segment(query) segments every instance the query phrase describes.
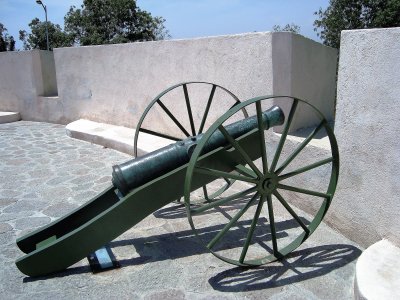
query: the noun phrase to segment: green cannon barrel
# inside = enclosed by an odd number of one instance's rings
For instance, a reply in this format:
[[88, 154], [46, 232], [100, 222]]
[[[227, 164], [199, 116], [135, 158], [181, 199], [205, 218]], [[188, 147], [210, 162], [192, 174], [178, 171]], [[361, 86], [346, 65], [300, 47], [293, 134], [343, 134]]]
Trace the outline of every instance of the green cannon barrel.
[[[131, 160], [121, 164], [113, 166], [112, 181], [114, 186], [124, 195], [133, 189], [136, 188], [189, 162], [191, 155], [199, 140], [202, 138], [203, 134], [202, 134], [177, 142], [145, 155]], [[253, 116], [237, 122], [224, 126], [228, 133], [235, 139], [245, 134], [258, 127], [257, 117]], [[263, 126], [266, 130], [274, 126], [283, 125], [285, 117], [281, 109], [277, 106], [274, 106], [262, 113]], [[220, 131], [216, 131], [210, 138], [204, 149], [204, 153], [206, 153], [229, 144]]]

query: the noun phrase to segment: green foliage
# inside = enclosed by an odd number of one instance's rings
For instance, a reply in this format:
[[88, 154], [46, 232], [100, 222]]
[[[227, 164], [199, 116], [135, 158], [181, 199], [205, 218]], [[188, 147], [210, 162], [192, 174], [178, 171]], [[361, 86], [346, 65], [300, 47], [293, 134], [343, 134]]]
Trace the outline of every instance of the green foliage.
[[13, 36], [8, 35], [7, 30], [1, 22], [0, 24], [0, 52], [11, 51], [15, 51], [15, 41], [13, 37]]
[[[34, 18], [29, 25], [32, 32], [28, 34], [25, 30], [19, 30], [19, 39], [23, 42], [23, 46], [24, 50], [36, 49], [47, 50], [46, 29], [46, 22], [41, 22], [38, 18]], [[63, 31], [60, 25], [47, 22], [48, 29], [49, 41], [50, 50], [57, 47], [68, 47], [73, 45], [73, 38], [69, 35]]]
[[[57, 24], [42, 22], [37, 18], [33, 19], [29, 25], [30, 29], [30, 34], [23, 30], [19, 30], [19, 38], [23, 43], [24, 50], [37, 49], [47, 50], [46, 33], [46, 24], [48, 29], [50, 49], [58, 47], [69, 47], [75, 45], [93, 45], [155, 40], [163, 39], [169, 36], [164, 24], [165, 20], [160, 17], [152, 17], [150, 13], [140, 10], [136, 5], [136, 0], [84, 0], [80, 10], [72, 6], [64, 18], [65, 22], [65, 26], [64, 30]], [[2, 47], [3, 40], [0, 40], [0, 47]]]
[[65, 18], [65, 30], [73, 39], [75, 44], [84, 45], [91, 45], [123, 43], [138, 41], [147, 41], [163, 39], [168, 37], [168, 33], [164, 26], [165, 19], [158, 17], [152, 17], [150, 13], [140, 10], [137, 6], [135, 0], [84, 0], [81, 8], [71, 7]]
[[318, 32], [318, 34], [326, 45], [337, 48], [340, 48], [340, 34], [342, 30], [372, 28], [383, 28], [400, 26], [400, 0], [330, 0], [329, 7], [325, 10], [320, 9], [314, 14], [318, 16], [318, 19], [314, 21], [314, 30]]
[[291, 32], [299, 34], [300, 32], [300, 26], [297, 25], [293, 23], [291, 24], [287, 24], [283, 27], [282, 27], [279, 25], [274, 25], [273, 27], [273, 31], [277, 32], [284, 31]]

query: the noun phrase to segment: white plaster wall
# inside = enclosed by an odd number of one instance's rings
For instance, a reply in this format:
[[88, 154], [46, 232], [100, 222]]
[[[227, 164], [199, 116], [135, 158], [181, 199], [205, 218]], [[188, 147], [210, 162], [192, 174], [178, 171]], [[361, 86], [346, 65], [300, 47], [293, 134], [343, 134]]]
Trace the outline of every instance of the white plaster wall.
[[[275, 95], [287, 95], [299, 98], [305, 100], [320, 110], [327, 120], [332, 121], [334, 117], [336, 89], [337, 49], [328, 47], [300, 35], [287, 32], [273, 34], [273, 64], [274, 78], [273, 87]], [[302, 128], [311, 126], [319, 122], [319, 117], [314, 114], [312, 110], [305, 107], [299, 107], [299, 111], [296, 114], [292, 122], [290, 133]], [[287, 115], [291, 109], [289, 103], [284, 109]], [[275, 131], [281, 132], [282, 126]]]
[[[59, 94], [64, 106], [64, 113], [67, 119], [72, 121], [81, 118], [130, 127], [135, 127], [142, 113], [147, 105], [158, 93], [175, 84], [187, 81], [206, 81], [216, 83], [229, 89], [241, 99], [259, 95], [272, 93], [271, 33], [248, 34], [207, 38], [138, 43], [70, 48], [55, 49], [55, 56]], [[216, 108], [211, 112], [220, 115], [227, 109], [221, 105], [221, 109]], [[181, 114], [187, 114], [185, 106], [176, 108], [181, 110]], [[208, 99], [209, 90], [202, 98], [205, 103]], [[154, 119], [154, 123], [161, 120]]]
[[348, 235], [353, 240], [364, 246], [368, 246], [384, 238], [388, 239], [398, 246], [400, 245], [400, 105], [400, 28], [342, 31], [338, 83], [338, 91], [335, 130], [340, 150], [341, 160], [341, 171], [336, 195], [329, 216], [333, 224]]
[[[329, 121], [334, 119], [335, 102], [336, 92], [336, 78], [338, 50], [333, 48], [324, 46], [321, 44], [293, 33], [292, 38], [292, 72], [291, 91], [292, 95], [305, 100], [314, 105], [325, 117]], [[298, 114], [296, 119], [293, 120], [296, 128], [302, 128], [319, 123], [320, 119], [309, 109], [303, 108]]]
[[[33, 66], [33, 61], [38, 51], [25, 51], [23, 52], [4, 52], [0, 53], [0, 110], [6, 111], [22, 111], [24, 101], [33, 100], [36, 96], [36, 84], [34, 78], [35, 78]], [[21, 116], [25, 115], [21, 112]]]
[[[323, 109], [329, 120], [333, 115], [335, 88], [336, 57], [337, 51], [292, 33], [273, 33], [267, 32], [184, 40], [178, 40], [72, 48], [55, 49], [55, 56], [59, 94], [63, 104], [65, 120], [72, 121], [81, 118], [130, 127], [135, 127], [140, 116], [149, 102], [160, 92], [174, 84], [186, 81], [206, 81], [216, 83], [229, 89], [242, 100], [262, 95], [273, 94], [299, 95]], [[306, 121], [307, 117], [297, 117], [292, 128], [296, 129], [314, 123]], [[210, 111], [219, 117], [228, 108], [223, 105]], [[186, 115], [185, 107], [176, 107], [179, 115]], [[159, 122], [163, 115], [159, 114], [154, 118], [153, 123]], [[208, 101], [208, 90], [199, 101]], [[163, 124], [162, 128], [173, 131], [167, 124]]]
[[[336, 61], [336, 51], [292, 33], [273, 33], [267, 32], [194, 39], [55, 49], [54, 53], [36, 50], [32, 51], [0, 54], [1, 66], [7, 72], [2, 72], [0, 84], [0, 110], [19, 110], [23, 119], [67, 123], [81, 118], [134, 128], [146, 106], [157, 94], [174, 84], [186, 81], [209, 81], [228, 88], [242, 100], [262, 95], [275, 94], [284, 94], [298, 96], [316, 104], [322, 99], [329, 109], [325, 111], [329, 119], [333, 115], [334, 91], [335, 84], [333, 77]], [[224, 113], [232, 104], [226, 95], [218, 95], [211, 110], [211, 121]], [[166, 121], [165, 114], [159, 111], [148, 118], [167, 134], [179, 131], [174, 124]], [[193, 108], [202, 111], [197, 113], [201, 116], [211, 88], [195, 92]], [[178, 116], [187, 117], [186, 106], [172, 101], [170, 108]], [[295, 118], [292, 130], [313, 123], [305, 121], [310, 117], [303, 113], [304, 117]], [[284, 108], [285, 112], [289, 111], [289, 106]], [[58, 95], [58, 98], [48, 97]]]
[[42, 77], [43, 89], [39, 95], [40, 96], [57, 96], [58, 92], [57, 89], [56, 74], [54, 57], [53, 52], [47, 51], [40, 51], [39, 54], [40, 54], [41, 70]]
[[28, 120], [49, 121], [55, 122], [60, 119], [61, 110], [60, 105], [54, 98], [50, 100], [44, 97], [37, 97], [40, 96], [57, 95], [57, 89], [55, 75], [55, 67], [53, 53], [48, 51], [32, 50], [33, 51], [7, 52], [0, 53], [0, 110], [5, 111], [16, 111], [20, 112], [22, 119]]

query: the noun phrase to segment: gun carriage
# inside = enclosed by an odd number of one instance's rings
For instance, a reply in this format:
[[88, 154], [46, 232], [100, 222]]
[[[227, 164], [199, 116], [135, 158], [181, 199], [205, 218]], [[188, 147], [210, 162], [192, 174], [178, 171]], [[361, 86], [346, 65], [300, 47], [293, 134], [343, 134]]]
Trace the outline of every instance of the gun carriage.
[[[196, 82], [188, 82], [173, 86], [160, 94], [149, 104], [139, 121], [134, 139], [134, 150], [136, 158], [112, 168], [112, 185], [97, 196], [69, 214], [17, 240], [17, 245], [26, 254], [15, 262], [21, 272], [30, 276], [39, 276], [64, 270], [117, 237], [148, 216], [168, 204], [183, 197], [189, 222], [196, 235], [215, 256], [229, 263], [244, 266], [256, 266], [280, 259], [301, 245], [315, 230], [322, 220], [328, 209], [335, 191], [339, 172], [339, 157], [337, 145], [333, 132], [324, 116], [314, 107], [301, 99], [285, 96], [261, 96], [242, 102], [228, 90], [215, 84]], [[313, 112], [319, 120], [314, 129], [282, 160], [282, 152], [292, 123], [301, 106]], [[331, 156], [324, 159], [317, 158], [311, 163], [287, 172], [288, 167], [322, 129], [329, 139]], [[321, 199], [314, 214], [307, 219], [300, 217], [293, 205], [282, 195], [286, 191]], [[314, 190], [287, 184], [285, 180], [296, 177], [322, 167], [328, 170], [324, 173], [326, 185], [318, 190]], [[144, 127], [145, 120], [157, 106], [175, 125], [182, 136]], [[276, 224], [276, 204], [281, 205], [299, 229], [288, 237], [285, 245], [280, 245], [280, 237]], [[181, 88], [186, 115], [188, 130], [163, 102], [163, 97]], [[152, 152], [138, 157], [141, 134], [148, 134], [169, 140], [174, 143]], [[208, 101], [196, 112], [189, 97], [190, 85], [201, 85], [209, 88]], [[210, 114], [218, 90], [231, 100], [230, 109], [212, 122]], [[279, 140], [274, 144], [272, 154], [267, 150], [270, 137], [266, 132], [276, 126], [281, 126], [282, 130]], [[213, 219], [217, 210], [229, 218], [218, 227]], [[240, 218], [250, 215], [249, 222], [240, 225]], [[204, 237], [203, 228], [211, 225], [210, 234]], [[291, 107], [286, 117], [281, 107]], [[204, 214], [211, 215], [205, 225]], [[234, 214], [227, 214], [223, 209], [232, 210]], [[195, 116], [200, 117], [196, 127]]]

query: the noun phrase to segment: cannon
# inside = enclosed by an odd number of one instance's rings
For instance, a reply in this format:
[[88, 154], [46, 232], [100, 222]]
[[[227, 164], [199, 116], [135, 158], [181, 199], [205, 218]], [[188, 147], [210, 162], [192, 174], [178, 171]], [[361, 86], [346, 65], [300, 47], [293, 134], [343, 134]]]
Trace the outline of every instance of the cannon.
[[[194, 232], [213, 254], [226, 262], [243, 266], [255, 266], [280, 259], [298, 247], [315, 231], [328, 209], [335, 191], [339, 172], [339, 155], [334, 134], [326, 119], [315, 107], [300, 99], [286, 96], [261, 96], [242, 102], [228, 90], [215, 84], [195, 82], [189, 82], [173, 86], [157, 96], [146, 109], [139, 122], [134, 140], [134, 150], [137, 157], [122, 164], [113, 166], [111, 185], [101, 193], [69, 214], [17, 240], [18, 248], [26, 254], [15, 262], [21, 272], [30, 276], [40, 276], [64, 270], [117, 237], [148, 216], [168, 204], [183, 197], [189, 222]], [[278, 164], [293, 120], [300, 104], [310, 109], [320, 119], [314, 129], [287, 156], [282, 163]], [[289, 171], [285, 171], [321, 130], [325, 130], [332, 155]], [[190, 129], [186, 130], [162, 100], [170, 92], [181, 88], [183, 92], [183, 99], [187, 109]], [[283, 195], [284, 191], [322, 199], [313, 216], [306, 220]], [[143, 128], [144, 120], [156, 105], [171, 119], [178, 129], [173, 135], [155, 129]], [[324, 167], [325, 185], [320, 191], [290, 185], [285, 181]], [[285, 236], [290, 240], [280, 248], [279, 242], [280, 236], [274, 211], [275, 203], [280, 204], [293, 220], [290, 224], [298, 224], [298, 230]], [[140, 133], [149, 134], [175, 142], [143, 156], [137, 156]], [[233, 105], [221, 116], [207, 126], [207, 119], [218, 88], [233, 99]], [[211, 86], [211, 90], [205, 106], [200, 114], [196, 114], [191, 105], [188, 86], [192, 84]], [[267, 133], [275, 126], [282, 126], [280, 137], [274, 144], [274, 153], [270, 163], [266, 140], [277, 134]], [[235, 212], [220, 226], [215, 226], [215, 212], [225, 208]], [[273, 247], [267, 247], [259, 240], [260, 236], [267, 236]], [[289, 114], [285, 116], [278, 101], [290, 106]], [[198, 224], [195, 220], [210, 213], [210, 219], [204, 225], [204, 218]], [[268, 210], [268, 219], [260, 217], [265, 203]], [[204, 241], [204, 229], [206, 225], [212, 227]], [[240, 224], [240, 219], [250, 214], [249, 222]], [[195, 115], [200, 115], [197, 131], [195, 124]], [[175, 136], [179, 130], [184, 137]]]

